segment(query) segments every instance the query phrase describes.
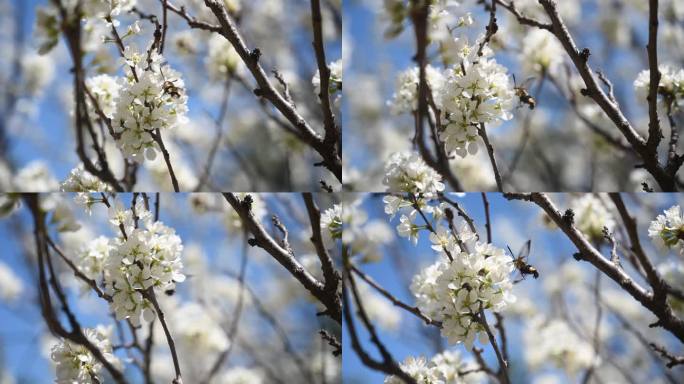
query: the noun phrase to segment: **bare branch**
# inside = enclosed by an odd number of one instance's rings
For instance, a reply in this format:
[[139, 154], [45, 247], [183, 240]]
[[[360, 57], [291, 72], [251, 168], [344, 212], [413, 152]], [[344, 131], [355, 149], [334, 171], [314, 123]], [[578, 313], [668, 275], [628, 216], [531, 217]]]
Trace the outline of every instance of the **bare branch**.
[[331, 71], [327, 64], [324, 46], [322, 27], [322, 21], [320, 4], [320, 0], [311, 0], [311, 5], [313, 32], [314, 38], [313, 45], [315, 50], [320, 81], [320, 90], [319, 97], [324, 118], [325, 136], [324, 141], [333, 144], [339, 142], [340, 132], [339, 128], [335, 123], [330, 100], [330, 79]]

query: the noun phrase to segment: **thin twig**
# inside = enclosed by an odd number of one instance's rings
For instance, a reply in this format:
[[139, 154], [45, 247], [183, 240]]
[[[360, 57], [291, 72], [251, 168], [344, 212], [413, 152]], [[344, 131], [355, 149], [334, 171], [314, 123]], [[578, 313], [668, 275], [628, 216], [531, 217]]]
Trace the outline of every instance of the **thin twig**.
[[494, 153], [494, 149], [488, 138], [486, 131], [485, 124], [481, 123], [478, 129], [478, 132], [482, 139], [486, 147], [490, 160], [492, 168], [494, 173], [498, 191], [503, 193], [503, 184], [501, 174], [498, 168], [496, 160]]

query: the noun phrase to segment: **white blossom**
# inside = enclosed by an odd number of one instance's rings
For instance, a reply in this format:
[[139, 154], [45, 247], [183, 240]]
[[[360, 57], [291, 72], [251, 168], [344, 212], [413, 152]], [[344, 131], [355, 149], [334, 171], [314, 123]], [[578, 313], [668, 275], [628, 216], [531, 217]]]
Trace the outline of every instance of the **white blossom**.
[[79, 164], [76, 168], [72, 169], [67, 177], [60, 185], [60, 191], [65, 192], [106, 192], [111, 191], [111, 187], [106, 183], [105, 183], [85, 170], [83, 164]]
[[[143, 219], [144, 228], [137, 228], [127, 231], [127, 237], [120, 236], [113, 241], [111, 251], [105, 265], [105, 291], [112, 296], [113, 301], [111, 305], [117, 319], [130, 318], [134, 325], [140, 324], [140, 315], [150, 322], [154, 317], [152, 305], [143, 295], [144, 291], [150, 288], [161, 291], [171, 290], [175, 288], [175, 283], [185, 281], [185, 275], [181, 272], [183, 265], [180, 258], [183, 247], [180, 237], [176, 235], [174, 230], [161, 223]], [[127, 218], [119, 212], [115, 218], [116, 222], [126, 222]]]
[[[121, 85], [118, 79], [106, 74], [102, 74], [86, 79], [86, 86], [96, 101], [100, 109], [105, 116], [112, 119], [116, 106], [116, 101], [119, 95]], [[90, 98], [87, 98], [87, 104], [91, 104]]]
[[[401, 369], [420, 384], [461, 384], [480, 383], [484, 381], [484, 376], [477, 372], [472, 372], [464, 375], [462, 372], [471, 370], [476, 367], [473, 362], [463, 358], [459, 352], [448, 350], [436, 355], [429, 362], [423, 357], [416, 358], [414, 357], [408, 357], [404, 362], [400, 364]], [[394, 376], [390, 376], [384, 379], [384, 384], [404, 384], [403, 380]]]
[[127, 76], [120, 90], [112, 120], [112, 126], [117, 140], [117, 144], [125, 156], [138, 162], [143, 162], [144, 157], [153, 160], [156, 156], [157, 145], [152, 135], [159, 129], [159, 135], [186, 121], [185, 114], [187, 110], [187, 97], [185, 93], [184, 83], [179, 74], [167, 65], [161, 66], [162, 57], [155, 52], [151, 54], [149, 66], [147, 63], [147, 53], [139, 52], [131, 46], [127, 46], [124, 52]]
[[59, 187], [59, 183], [48, 168], [47, 164], [40, 160], [36, 160], [31, 162], [19, 170], [15, 176], [13, 182], [15, 191], [30, 192], [51, 192], [57, 190]]
[[432, 319], [443, 322], [442, 333], [453, 344], [463, 342], [470, 348], [478, 335], [482, 343], [488, 339], [483, 327], [477, 319], [481, 310], [501, 311], [510, 303], [516, 300], [511, 291], [512, 285], [509, 277], [514, 268], [511, 257], [503, 250], [490, 244], [476, 243], [474, 251], [470, 253], [463, 252], [453, 255], [453, 261], [442, 258], [413, 278], [411, 290], [416, 298], [418, 308]]
[[393, 192], [404, 192], [414, 194], [422, 194], [424, 197], [429, 198], [444, 190], [445, 186], [441, 181], [441, 177], [438, 172], [428, 166], [418, 153], [406, 152], [399, 152], [392, 155], [385, 165], [385, 176], [382, 183], [387, 186], [387, 190]]
[[52, 214], [50, 219], [50, 223], [55, 225], [56, 229], [60, 232], [70, 232], [79, 230], [81, 226], [76, 219], [74, 214], [70, 207], [64, 199], [58, 199], [55, 204], [52, 210]]
[[104, 265], [113, 247], [110, 241], [110, 239], [104, 236], [100, 236], [84, 244], [77, 253], [77, 266], [82, 273], [89, 278], [94, 280], [99, 279], [104, 271]]
[[221, 327], [201, 305], [197, 303], [192, 302], [181, 305], [173, 314], [174, 332], [175, 339], [180, 348], [187, 351], [192, 351], [201, 355], [205, 356], [223, 351], [227, 349], [230, 343], [224, 331]]
[[51, 57], [34, 54], [28, 54], [21, 58], [21, 65], [23, 80], [23, 91], [29, 96], [41, 95], [45, 87], [53, 80], [54, 76], [55, 64]]
[[[658, 102], [661, 107], [665, 106], [665, 99], [664, 95], [672, 99], [673, 104], [673, 108], [681, 108], [684, 103], [684, 69], [676, 69], [669, 65], [661, 64], [659, 70], [661, 74], [661, 78], [658, 87]], [[646, 103], [650, 87], [650, 70], [645, 70], [640, 72], [634, 82], [634, 86], [637, 99]]]
[[358, 285], [358, 291], [360, 298], [364, 305], [367, 315], [371, 321], [386, 330], [393, 331], [398, 330], [401, 324], [402, 312], [385, 298], [376, 292], [367, 284], [363, 283]]
[[406, 237], [415, 245], [417, 244], [418, 238], [419, 233], [422, 228], [421, 226], [414, 223], [416, 216], [417, 211], [413, 211], [410, 215], [401, 215], [399, 225], [397, 226], [397, 230], [398, 234], [402, 237]]
[[506, 73], [506, 68], [500, 65], [493, 59], [486, 59], [483, 55], [477, 63], [470, 66], [456, 66], [446, 71], [444, 84], [441, 89], [440, 97], [445, 128], [438, 136], [445, 144], [447, 151], [454, 152], [463, 158], [468, 154], [475, 154], [478, 149], [477, 142], [479, 125], [484, 124], [488, 127], [498, 126], [503, 120], [510, 120], [512, 116], [511, 111], [515, 104], [515, 92]]
[[680, 255], [684, 254], [684, 219], [679, 205], [675, 205], [664, 211], [664, 214], [658, 215], [655, 220], [650, 223], [648, 230], [648, 235], [657, 246], [662, 249], [670, 248], [678, 252]]
[[[332, 62], [328, 65], [330, 71], [329, 88], [329, 94], [335, 96], [334, 103], [339, 106], [342, 88], [342, 74], [343, 70], [342, 59], [336, 61]], [[320, 74], [318, 69], [312, 79], [312, 84], [316, 95], [320, 94]]]
[[[387, 102], [392, 114], [412, 113], [418, 109], [419, 67], [413, 67], [402, 72], [397, 76], [396, 83], [396, 89], [391, 100]], [[444, 81], [442, 73], [430, 65], [426, 65], [426, 80], [430, 90], [434, 96], [435, 102], [438, 102], [436, 95], [438, 95]]]
[[326, 210], [321, 214], [320, 223], [321, 230], [326, 231], [329, 236], [333, 239], [342, 239], [343, 229], [342, 213], [343, 209], [340, 204], [335, 204], [333, 207]]
[[[97, 360], [87, 348], [83, 346], [64, 339], [52, 348], [51, 354], [51, 358], [55, 364], [57, 377], [54, 383], [61, 384], [92, 384], [102, 382], [102, 377], [100, 376], [103, 366], [101, 362]], [[105, 359], [115, 367], [120, 367], [121, 363], [113, 353], [112, 346], [110, 339], [112, 330], [111, 327], [107, 328], [99, 325], [96, 329], [87, 328], [83, 330], [85, 336], [95, 348], [99, 349]]]

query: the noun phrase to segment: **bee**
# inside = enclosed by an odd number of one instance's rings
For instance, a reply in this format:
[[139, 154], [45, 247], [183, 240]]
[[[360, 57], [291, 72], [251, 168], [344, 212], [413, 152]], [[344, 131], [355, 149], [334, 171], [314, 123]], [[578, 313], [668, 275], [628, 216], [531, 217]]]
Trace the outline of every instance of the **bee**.
[[514, 74], [513, 77], [515, 94], [519, 99], [520, 105], [524, 104], [528, 105], [529, 109], [532, 110], [536, 107], [536, 101], [529, 93], [526, 88], [525, 84], [529, 84], [528, 83], [535, 78], [533, 77], [528, 78], [523, 85], [519, 86], [516, 83], [516, 79]]
[[165, 93], [175, 98], [180, 98], [181, 96], [181, 89], [174, 84], [175, 80], [171, 81], [167, 80], [163, 83], [163, 89]]
[[531, 240], [528, 240], [523, 246], [515, 257], [512, 251], [509, 246], [508, 249], [509, 251], [514, 258], [513, 263], [516, 269], [517, 268], [523, 278], [515, 282], [516, 283], [520, 281], [525, 279], [526, 275], [532, 275], [536, 280], [539, 276], [539, 273], [537, 269], [531, 265], [527, 263], [527, 258], [529, 257], [531, 246]]

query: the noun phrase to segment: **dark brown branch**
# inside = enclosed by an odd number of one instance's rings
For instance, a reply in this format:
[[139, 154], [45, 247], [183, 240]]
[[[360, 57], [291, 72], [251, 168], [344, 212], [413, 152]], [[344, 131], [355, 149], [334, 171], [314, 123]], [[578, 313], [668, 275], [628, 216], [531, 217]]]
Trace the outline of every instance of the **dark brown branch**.
[[181, 374], [179, 361], [173, 338], [166, 323], [165, 316], [158, 303], [155, 292], [151, 286], [148, 290], [143, 292], [143, 296], [149, 300], [152, 304], [156, 312], [160, 322], [163, 328], [167, 341], [172, 357], [175, 373], [175, 377], [171, 384], [183, 384]]
[[180, 191], [178, 182], [173, 168], [170, 160], [170, 156], [168, 151], [165, 146], [159, 129], [158, 128], [153, 131], [148, 131], [151, 136], [155, 142], [159, 145], [161, 151], [170, 176], [174, 192], [178, 192]]
[[310, 239], [314, 246], [319, 259], [320, 260], [324, 278], [324, 287], [330, 295], [337, 295], [337, 293], [341, 279], [339, 272], [335, 268], [333, 261], [325, 246], [321, 233], [320, 218], [320, 211], [314, 200], [311, 193], [303, 193], [302, 196], [306, 206], [312, 230], [312, 237]]
[[483, 326], [488, 336], [491, 345], [495, 352], [499, 365], [499, 370], [498, 374], [500, 381], [504, 384], [510, 384], [510, 379], [508, 373], [508, 363], [504, 358], [502, 353], [498, 345], [496, 338], [488, 324], [484, 311], [481, 307], [477, 320]]
[[313, 44], [315, 51], [320, 81], [320, 91], [318, 96], [321, 104], [324, 120], [325, 136], [323, 141], [334, 145], [335, 143], [339, 142], [340, 132], [339, 128], [335, 123], [331, 105], [329, 92], [330, 90], [330, 79], [331, 71], [327, 64], [324, 46], [322, 27], [322, 21], [320, 4], [320, 0], [311, 0], [312, 23], [314, 39]]
[[492, 231], [490, 217], [490, 206], [486, 193], [482, 192], [481, 194], [485, 215], [485, 225], [487, 236], [487, 242], [490, 243], [492, 242]]
[[647, 144], [649, 150], [655, 152], [663, 136], [657, 110], [657, 98], [659, 85], [661, 77], [658, 64], [657, 45], [658, 17], [658, 0], [649, 0], [649, 36], [647, 48], [650, 73], [648, 98], [647, 96], [649, 111], [649, 134]]
[[509, 11], [512, 15], [513, 14], [521, 25], [531, 26], [550, 31], [552, 31], [552, 25], [540, 22], [539, 21], [525, 16], [520, 13], [515, 6], [513, 0], [509, 3], [501, 0], [494, 0], [494, 2], [499, 4]]
[[486, 131], [485, 124], [481, 123], [478, 129], [478, 132], [481, 137], [482, 138], [489, 156], [492, 168], [494, 173], [498, 191], [503, 193], [503, 184], [501, 174], [498, 168], [497, 163], [494, 152], [494, 149], [488, 138]]

